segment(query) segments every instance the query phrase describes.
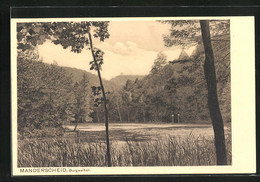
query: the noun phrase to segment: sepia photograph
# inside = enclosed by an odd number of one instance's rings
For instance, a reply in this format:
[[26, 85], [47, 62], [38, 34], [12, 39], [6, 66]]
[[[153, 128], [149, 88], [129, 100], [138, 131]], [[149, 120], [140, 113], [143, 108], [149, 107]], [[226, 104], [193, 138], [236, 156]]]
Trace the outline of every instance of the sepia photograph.
[[[243, 134], [236, 129], [242, 125], [234, 116], [239, 109], [235, 106], [238, 96], [234, 96], [238, 90], [232, 87], [231, 83], [238, 84], [236, 65], [231, 63], [233, 51], [240, 52], [233, 45], [231, 29], [232, 17], [198, 18], [139, 18], [53, 19], [17, 19], [12, 22], [12, 130], [13, 173], [18, 175], [87, 174], [100, 169], [128, 169], [122, 173], [138, 174], [138, 170], [162, 168], [167, 173], [175, 173], [174, 169], [186, 169], [182, 173], [189, 173], [188, 167], [196, 170], [214, 172], [214, 167], [220, 167], [223, 173], [230, 171], [238, 164], [233, 160], [240, 161], [240, 156], [236, 154], [239, 149], [239, 134]], [[248, 125], [256, 122], [248, 117]], [[238, 19], [232, 18], [236, 24], [240, 24]], [[249, 19], [250, 29], [253, 18]], [[247, 151], [255, 148], [244, 147]]]

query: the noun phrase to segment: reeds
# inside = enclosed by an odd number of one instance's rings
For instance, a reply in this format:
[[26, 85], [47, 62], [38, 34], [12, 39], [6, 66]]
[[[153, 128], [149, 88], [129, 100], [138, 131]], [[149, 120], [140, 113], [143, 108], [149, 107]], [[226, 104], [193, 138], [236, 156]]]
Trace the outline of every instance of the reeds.
[[[215, 149], [213, 137], [209, 138], [198, 136], [197, 138], [191, 134], [185, 138], [175, 137], [158, 138], [157, 140], [144, 141], [140, 142], [133, 139], [125, 139], [125, 141], [120, 144], [116, 143], [111, 143], [111, 150], [112, 166], [197, 166], [216, 165]], [[56, 137], [56, 138], [45, 140], [20, 140], [18, 143], [18, 167], [68, 167], [91, 166], [96, 167], [107, 166], [106, 161], [106, 145], [104, 142], [100, 141], [93, 143], [85, 142], [79, 143], [75, 143], [75, 141]], [[231, 165], [231, 137], [227, 136], [226, 141], [228, 165]]]

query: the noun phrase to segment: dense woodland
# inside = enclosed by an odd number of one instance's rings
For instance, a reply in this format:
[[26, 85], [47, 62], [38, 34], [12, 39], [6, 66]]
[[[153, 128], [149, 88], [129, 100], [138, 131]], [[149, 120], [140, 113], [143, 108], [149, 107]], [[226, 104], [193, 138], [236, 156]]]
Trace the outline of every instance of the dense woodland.
[[[203, 65], [204, 57], [202, 45], [199, 44], [191, 56], [188, 56], [184, 49], [178, 59], [167, 62], [167, 57], [162, 53], [158, 53], [158, 57], [156, 58], [149, 74], [145, 76], [121, 75], [109, 81], [104, 79], [104, 85], [107, 93], [109, 114], [109, 118], [110, 122], [172, 122], [172, 113], [180, 113], [180, 122], [210, 122], [210, 119], [207, 104], [207, 93], [206, 84], [203, 72]], [[103, 101], [100, 94], [100, 89], [97, 76], [85, 71], [73, 68], [61, 67], [55, 63], [51, 65], [44, 63], [36, 56], [27, 57], [20, 55], [18, 58], [17, 64], [18, 109], [18, 127], [19, 131], [28, 128], [40, 129], [42, 127], [60, 127], [64, 124], [91, 122], [104, 123], [104, 110], [102, 106]], [[230, 70], [229, 41], [215, 41], [213, 45], [215, 55], [218, 92], [221, 110], [224, 122], [230, 122], [230, 116], [231, 112], [230, 103]]]

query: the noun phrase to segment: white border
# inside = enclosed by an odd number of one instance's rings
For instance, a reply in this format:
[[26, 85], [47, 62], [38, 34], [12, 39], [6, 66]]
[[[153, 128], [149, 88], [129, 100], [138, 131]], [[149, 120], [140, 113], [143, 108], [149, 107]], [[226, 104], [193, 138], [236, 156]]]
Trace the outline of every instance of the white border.
[[[55, 18], [33, 19], [11, 19], [11, 77], [12, 125], [12, 173], [14, 176], [33, 175], [121, 175], [125, 174], [129, 175], [134, 174], [219, 174], [242, 173], [256, 173], [256, 148], [255, 103], [255, 52], [254, 17], [221, 17], [178, 17], [174, 18], [170, 17], [158, 18]], [[138, 21], [161, 20], [185, 20], [211, 19], [230, 19], [231, 23], [231, 100], [232, 122], [232, 165], [228, 166], [185, 166], [163, 167], [76, 167], [54, 168], [30, 168], [34, 170], [34, 172], [26, 173], [19, 171], [28, 168], [17, 168], [17, 82], [17, 75], [16, 68], [17, 64], [16, 55], [16, 22], [36, 22], [59, 21]], [[51, 172], [37, 172], [37, 170], [45, 170], [53, 171]], [[66, 172], [58, 172], [58, 170], [66, 170]]]

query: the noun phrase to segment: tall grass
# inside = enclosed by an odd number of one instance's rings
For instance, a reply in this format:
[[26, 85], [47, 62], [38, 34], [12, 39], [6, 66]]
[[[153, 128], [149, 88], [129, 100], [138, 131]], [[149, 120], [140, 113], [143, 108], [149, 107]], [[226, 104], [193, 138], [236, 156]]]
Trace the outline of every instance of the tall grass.
[[[112, 165], [115, 166], [191, 166], [216, 165], [215, 149], [214, 144], [214, 138], [196, 137], [190, 135], [184, 139], [177, 137], [170, 137], [149, 141], [139, 142], [134, 139], [126, 139], [122, 144], [116, 143], [111, 143], [111, 151]], [[75, 143], [74, 141], [60, 138], [54, 138], [50, 140], [20, 140], [18, 146], [18, 167], [68, 167], [91, 166], [106, 166], [106, 146], [104, 142], [88, 143], [89, 142], [79, 143]], [[231, 164], [231, 139], [229, 135], [226, 140], [228, 164]]]

